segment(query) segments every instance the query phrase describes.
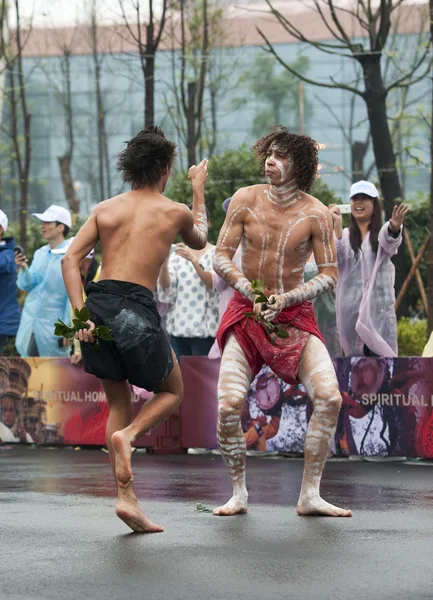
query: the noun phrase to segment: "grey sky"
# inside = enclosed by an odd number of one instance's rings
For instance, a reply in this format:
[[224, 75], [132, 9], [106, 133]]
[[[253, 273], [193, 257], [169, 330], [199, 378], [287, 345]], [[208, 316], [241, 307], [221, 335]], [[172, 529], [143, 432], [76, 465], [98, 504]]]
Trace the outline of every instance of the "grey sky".
[[[20, 0], [20, 5], [23, 22], [27, 24], [32, 17], [34, 26], [39, 27], [65, 26], [74, 24], [77, 20], [85, 22], [87, 10], [84, 8], [90, 6], [90, 0]], [[119, 0], [98, 0], [98, 10], [101, 22], [110, 23], [121, 21], [121, 14], [119, 6]], [[133, 0], [122, 0], [129, 15], [133, 16]], [[140, 0], [143, 7], [147, 7], [147, 2]], [[155, 4], [159, 4], [158, 0]]]

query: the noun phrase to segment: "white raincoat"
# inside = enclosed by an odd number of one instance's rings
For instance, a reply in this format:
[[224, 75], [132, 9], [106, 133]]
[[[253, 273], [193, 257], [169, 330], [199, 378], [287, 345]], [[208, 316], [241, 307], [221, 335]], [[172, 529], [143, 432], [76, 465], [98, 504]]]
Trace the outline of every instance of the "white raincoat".
[[[20, 323], [16, 338], [16, 348], [21, 356], [27, 356], [32, 333], [34, 334], [36, 344], [40, 356], [55, 357], [67, 357], [69, 353], [69, 348], [60, 348], [58, 343], [59, 337], [54, 336], [54, 324], [59, 317], [67, 324], [71, 323], [69, 302], [61, 271], [61, 263], [62, 255], [52, 253], [49, 244], [36, 251], [30, 267], [19, 271], [17, 284], [20, 289], [28, 292], [23, 309]], [[57, 248], [69, 245], [70, 241], [65, 239]]]
[[349, 230], [345, 227], [341, 240], [336, 239], [339, 274], [337, 288], [337, 323], [340, 340], [346, 356], [364, 356], [364, 344], [377, 355], [384, 357], [394, 357], [398, 355], [397, 338], [397, 326], [395, 310], [395, 293], [394, 289], [395, 269], [390, 259], [396, 254], [402, 241], [402, 233], [396, 239], [388, 233], [389, 221], [380, 230], [378, 238], [379, 243], [376, 257], [372, 250], [368, 233], [362, 243], [357, 260], [349, 243]]

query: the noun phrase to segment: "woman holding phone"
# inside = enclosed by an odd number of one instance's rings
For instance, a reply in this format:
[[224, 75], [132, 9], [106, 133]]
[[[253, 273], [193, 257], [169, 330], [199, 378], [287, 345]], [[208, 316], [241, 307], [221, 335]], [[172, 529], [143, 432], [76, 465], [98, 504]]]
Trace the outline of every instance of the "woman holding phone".
[[395, 292], [394, 288], [395, 272], [391, 259], [397, 252], [402, 240], [402, 228], [404, 220], [410, 209], [404, 203], [394, 207], [392, 218], [383, 225], [381, 207], [378, 190], [371, 182], [360, 181], [351, 185], [350, 196], [351, 215], [349, 228], [343, 228], [339, 206], [334, 204], [329, 207], [333, 219], [337, 248], [339, 275], [336, 300], [337, 322], [340, 341], [346, 356], [372, 356], [393, 357], [398, 355], [397, 336], [397, 325], [395, 311]]

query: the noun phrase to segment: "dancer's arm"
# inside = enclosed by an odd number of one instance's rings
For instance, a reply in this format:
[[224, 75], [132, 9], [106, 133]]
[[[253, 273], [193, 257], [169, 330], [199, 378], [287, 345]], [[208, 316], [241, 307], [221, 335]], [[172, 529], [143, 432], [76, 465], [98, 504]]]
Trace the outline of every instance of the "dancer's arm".
[[220, 294], [224, 291], [229, 287], [228, 283], [213, 271], [212, 274], [212, 289], [219, 294]]
[[336, 249], [333, 235], [332, 220], [328, 209], [324, 207], [312, 220], [312, 243], [315, 260], [319, 271], [319, 273], [308, 282], [299, 285], [292, 290], [286, 293], [278, 295], [274, 295], [270, 297], [266, 310], [262, 312], [263, 317], [268, 321], [272, 321], [284, 308], [310, 300], [331, 290], [335, 287], [338, 275], [338, 269], [336, 261]]
[[241, 241], [243, 235], [244, 223], [245, 209], [248, 198], [244, 189], [240, 189], [234, 194], [230, 203], [226, 218], [219, 236], [216, 248], [213, 265], [214, 271], [231, 287], [253, 302], [255, 298], [252, 288], [251, 282], [245, 277], [241, 270], [237, 268], [233, 262], [233, 257]]
[[208, 222], [204, 199], [204, 187], [208, 176], [207, 165], [208, 161], [204, 160], [197, 166], [193, 165], [189, 170], [188, 176], [192, 183], [193, 199], [193, 207], [191, 212], [186, 206], [181, 207], [182, 212], [180, 228], [179, 232], [184, 242], [191, 248], [199, 250], [205, 248], [208, 238]]
[[99, 239], [99, 234], [96, 215], [94, 209], [86, 222], [81, 228], [75, 237], [62, 260], [62, 273], [69, 299], [73, 309], [80, 309], [84, 306], [84, 302], [81, 277], [79, 267], [80, 263], [96, 245]]

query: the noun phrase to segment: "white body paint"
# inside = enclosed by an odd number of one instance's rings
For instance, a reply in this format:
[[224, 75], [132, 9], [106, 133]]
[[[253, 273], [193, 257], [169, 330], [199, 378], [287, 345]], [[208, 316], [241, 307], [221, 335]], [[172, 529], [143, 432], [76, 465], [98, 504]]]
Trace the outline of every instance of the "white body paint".
[[[336, 260], [331, 219], [327, 210], [320, 202], [298, 190], [295, 180], [289, 178], [294, 169], [290, 160], [287, 165], [275, 158], [273, 151], [271, 175], [267, 187], [255, 186], [241, 190], [234, 195], [218, 241], [214, 265], [215, 271], [235, 289], [253, 302], [251, 280], [258, 279], [264, 283], [270, 304], [261, 313], [266, 320], [273, 320], [286, 307], [309, 300], [332, 289], [336, 283]], [[323, 343], [311, 334], [303, 351], [299, 365], [299, 376], [314, 403], [314, 412], [309, 425], [305, 443], [305, 465], [304, 478], [297, 510], [299, 514], [328, 514], [349, 516], [349, 511], [343, 511], [324, 502], [319, 496], [319, 484], [336, 425], [341, 399], [332, 362]], [[229, 333], [227, 342], [223, 352], [218, 390], [219, 406], [218, 441], [233, 484], [233, 496], [228, 503], [213, 512], [218, 515], [231, 515], [247, 511], [247, 492], [245, 482], [245, 463], [246, 449], [241, 427], [241, 413], [252, 375], [245, 355], [233, 335]], [[312, 249], [320, 272], [307, 283], [303, 283], [303, 271]], [[243, 273], [232, 264], [233, 251], [241, 242], [243, 251], [242, 260]], [[276, 166], [280, 175], [280, 183], [275, 184]]]
[[208, 221], [205, 207], [202, 205], [197, 209], [194, 227], [194, 232], [197, 237], [201, 243], [206, 244], [208, 237]]

